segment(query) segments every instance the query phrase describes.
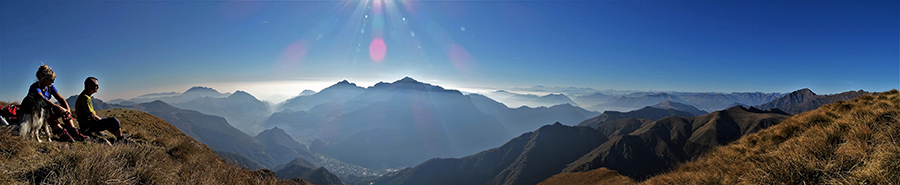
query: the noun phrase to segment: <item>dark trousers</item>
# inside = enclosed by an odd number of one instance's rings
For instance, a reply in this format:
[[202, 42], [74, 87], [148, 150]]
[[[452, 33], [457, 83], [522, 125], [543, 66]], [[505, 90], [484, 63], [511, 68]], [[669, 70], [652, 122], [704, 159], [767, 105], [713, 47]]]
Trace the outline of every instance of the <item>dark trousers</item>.
[[104, 117], [99, 120], [94, 120], [88, 121], [84, 123], [79, 123], [82, 132], [86, 134], [97, 132], [105, 130], [115, 129], [119, 129], [121, 126], [119, 120], [113, 117]]
[[58, 119], [61, 118], [65, 121], [67, 121], [73, 119], [71, 115], [72, 114], [67, 115], [63, 115], [63, 113], [55, 110], [53, 108], [49, 107], [45, 108], [50, 111], [48, 111], [49, 113], [48, 119], [47, 121], [49, 125], [53, 126], [53, 129], [55, 129], [57, 124], [58, 126], [59, 124]]

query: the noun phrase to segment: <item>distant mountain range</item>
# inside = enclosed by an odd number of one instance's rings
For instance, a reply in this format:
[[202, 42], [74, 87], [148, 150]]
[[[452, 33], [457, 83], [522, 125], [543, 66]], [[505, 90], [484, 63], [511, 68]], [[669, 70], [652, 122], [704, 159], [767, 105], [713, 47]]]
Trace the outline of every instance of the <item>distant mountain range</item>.
[[[290, 134], [312, 143], [310, 150], [328, 155], [342, 161], [375, 169], [411, 166], [433, 157], [459, 157], [494, 147], [513, 137], [515, 133], [531, 131], [543, 125], [557, 121], [572, 124], [599, 114], [568, 104], [537, 108], [523, 107], [512, 109], [483, 95], [473, 94], [465, 95], [458, 91], [445, 89], [439, 86], [423, 83], [408, 77], [391, 83], [382, 82], [368, 88], [358, 87], [344, 80], [313, 95], [297, 97], [282, 105], [286, 111], [276, 112], [263, 123], [265, 127], [278, 126]], [[320, 103], [305, 111], [292, 111], [292, 107], [299, 108], [308, 107], [316, 103]]]
[[[577, 96], [575, 96], [573, 100], [577, 102], [579, 105], [588, 106], [596, 105], [605, 103], [612, 99], [616, 98], [617, 96], [612, 95], [604, 94], [600, 92], [596, 92], [587, 95]], [[597, 111], [604, 111], [602, 110], [594, 110]]]
[[503, 103], [504, 104], [509, 107], [514, 108], [525, 106], [532, 107], [550, 107], [556, 105], [564, 104], [568, 104], [577, 106], [579, 104], [576, 103], [567, 96], [563, 94], [549, 94], [541, 96], [529, 94], [523, 94], [515, 93], [503, 90], [496, 90], [498, 91], [488, 92], [482, 95], [486, 96]]
[[549, 123], [559, 122], [571, 125], [599, 114], [597, 112], [589, 111], [570, 104], [563, 104], [547, 107], [539, 107], [533, 108], [529, 107], [509, 108], [501, 103], [480, 94], [469, 94], [468, 96], [476, 107], [481, 111], [495, 117], [508, 129], [515, 133], [523, 133], [531, 131]]
[[[465, 155], [499, 145], [511, 135], [495, 118], [480, 111], [459, 91], [445, 89], [416, 81], [410, 78], [405, 78], [392, 83], [379, 83], [342, 105], [335, 105], [339, 109], [313, 108], [310, 113], [288, 113], [294, 115], [300, 115], [292, 118], [309, 118], [307, 119], [275, 120], [275, 114], [267, 120], [267, 124], [284, 128], [293, 128], [302, 132], [311, 134], [323, 142], [314, 142], [311, 151], [322, 153], [346, 162], [376, 169], [409, 166], [433, 157], [448, 157]], [[295, 126], [314, 130], [305, 132]]]
[[709, 112], [701, 110], [693, 106], [676, 102], [670, 101], [664, 101], [660, 103], [655, 105], [652, 105], [652, 107], [664, 109], [671, 109], [688, 112], [689, 113], [694, 116], [704, 115], [705, 114], [709, 113]]
[[585, 120], [578, 124], [578, 126], [584, 126], [599, 129], [598, 127], [605, 122], [627, 118], [644, 119], [656, 120], [664, 117], [671, 116], [691, 117], [706, 114], [706, 112], [697, 109], [692, 106], [666, 100], [658, 104], [651, 106], [647, 106], [637, 110], [627, 112], [607, 111], [598, 116]]
[[[702, 93], [680, 92], [663, 92], [659, 93], [649, 92], [637, 92], [617, 97], [607, 98], [601, 95], [590, 95], [594, 97], [604, 97], [605, 101], [594, 104], [587, 109], [592, 110], [618, 110], [616, 111], [630, 110], [659, 103], [665, 101], [675, 102], [693, 106], [701, 110], [708, 111], [713, 111], [722, 110], [737, 104], [752, 105], [756, 105], [771, 101], [784, 95], [780, 93], [762, 93], [758, 92], [748, 93]], [[579, 96], [578, 100], [592, 99], [590, 97], [580, 98]]]
[[224, 117], [231, 125], [244, 131], [251, 133], [255, 133], [266, 128], [259, 127], [260, 122], [272, 114], [268, 104], [243, 91], [236, 91], [227, 97], [219, 98], [209, 97], [209, 96], [197, 98], [183, 103], [173, 103], [172, 105], [182, 109], [195, 110], [205, 114], [215, 115]]
[[[608, 91], [615, 94], [606, 94], [595, 90], [566, 88], [568, 89], [556, 89], [562, 92], [579, 92], [576, 94], [564, 94], [560, 93], [556, 94], [552, 93], [544, 96], [540, 96], [529, 94], [523, 94], [500, 90], [484, 93], [482, 94], [513, 108], [523, 106], [536, 107], [543, 106], [548, 107], [561, 104], [569, 104], [582, 107], [594, 111], [626, 111], [656, 104], [665, 101], [676, 102], [693, 106], [704, 111], [712, 111], [721, 110], [738, 105], [756, 105], [768, 102], [784, 95], [780, 93], [743, 92], [727, 93], [703, 92], [656, 92], [624, 91], [620, 92], [614, 91]], [[617, 94], [623, 92], [631, 92], [626, 94]], [[548, 90], [547, 88], [541, 87], [540, 89]]]
[[305, 91], [298, 96], [287, 100], [279, 105], [276, 110], [280, 112], [285, 110], [298, 111], [306, 111], [318, 105], [329, 103], [342, 104], [359, 95], [365, 92], [365, 88], [357, 86], [357, 85], [346, 80], [344, 80], [324, 89], [318, 93], [314, 93], [310, 91]]
[[118, 99], [114, 101], [110, 101], [110, 103], [124, 105], [132, 105], [142, 103], [146, 103], [158, 100], [168, 103], [168, 104], [181, 103], [204, 97], [221, 98], [228, 97], [231, 93], [221, 93], [214, 89], [208, 87], [196, 86], [189, 89], [182, 93], [171, 92], [165, 93], [154, 93], [142, 95], [128, 100], [124, 100]]
[[202, 113], [212, 115], [224, 117], [231, 125], [243, 131], [250, 133], [257, 133], [265, 129], [259, 126], [259, 123], [272, 114], [269, 103], [260, 100], [244, 91], [236, 91], [233, 93], [221, 93], [214, 89], [206, 87], [196, 86], [187, 90], [183, 93], [157, 93], [144, 95], [128, 100], [121, 100], [110, 103], [124, 105], [132, 105], [157, 101], [161, 101], [178, 108], [198, 111]]
[[[737, 138], [742, 135], [774, 124], [772, 120], [736, 121], [749, 114], [788, 114], [774, 109], [765, 111], [743, 105], [757, 105], [761, 109], [782, 108], [796, 114], [828, 103], [872, 93], [857, 91], [821, 96], [805, 88], [782, 96], [778, 93], [694, 93], [672, 92], [661, 93], [635, 92], [628, 94], [606, 95], [598, 92], [570, 99], [561, 93], [542, 96], [518, 94], [505, 91], [494, 91], [521, 101], [545, 102], [548, 106], [511, 108], [505, 104], [481, 94], [468, 94], [417, 81], [409, 77], [393, 82], [381, 82], [365, 88], [344, 80], [319, 92], [305, 91], [298, 96], [274, 106], [243, 91], [224, 93], [205, 87], [194, 87], [182, 93], [160, 93], [144, 95], [130, 100], [117, 100], [118, 104], [108, 104], [94, 98], [95, 109], [123, 107], [146, 111], [170, 122], [188, 135], [218, 151], [222, 157], [249, 168], [283, 169], [298, 158], [314, 164], [311, 170], [324, 165], [322, 155], [341, 161], [333, 164], [348, 163], [349, 168], [338, 167], [345, 171], [355, 165], [373, 169], [386, 169], [428, 164], [421, 162], [434, 158], [463, 157], [501, 145], [517, 134], [543, 128], [549, 123], [586, 126], [608, 140], [594, 146], [556, 171], [584, 172], [603, 167], [633, 178], [640, 179]], [[492, 183], [536, 183], [541, 181], [516, 175], [527, 172], [530, 167], [519, 166], [509, 170], [504, 167], [489, 177], [477, 177]], [[597, 106], [641, 108], [630, 112], [607, 111], [601, 113], [582, 109], [577, 103], [597, 101]], [[731, 108], [704, 115], [708, 110], [727, 105], [741, 105]], [[388, 176], [398, 182], [406, 182], [406, 177]], [[641, 165], [623, 165], [622, 160]], [[359, 174], [353, 176], [339, 175], [343, 178], [358, 178]], [[768, 119], [761, 115], [752, 119]], [[521, 162], [525, 166], [535, 166], [527, 162]], [[640, 169], [628, 168], [634, 166], [645, 166]], [[260, 133], [252, 137], [245, 133]]]

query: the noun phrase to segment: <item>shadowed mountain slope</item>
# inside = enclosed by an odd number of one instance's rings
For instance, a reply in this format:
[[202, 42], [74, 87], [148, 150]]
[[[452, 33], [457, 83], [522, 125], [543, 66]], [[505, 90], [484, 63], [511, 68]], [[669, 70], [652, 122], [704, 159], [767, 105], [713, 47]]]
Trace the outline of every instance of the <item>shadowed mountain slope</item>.
[[626, 118], [631, 118], [644, 119], [657, 120], [669, 116], [679, 116], [686, 117], [695, 116], [691, 114], [691, 113], [675, 109], [666, 109], [648, 106], [640, 109], [627, 112], [610, 111], [606, 111], [600, 115], [583, 121], [578, 124], [578, 126], [583, 126], [587, 127], [596, 128], [603, 123], [614, 120]]
[[767, 109], [776, 108], [791, 114], [797, 114], [808, 111], [817, 109], [818, 107], [838, 101], [843, 100], [849, 100], [864, 95], [874, 95], [874, 93], [866, 92], [861, 90], [857, 91], [849, 91], [838, 94], [828, 95], [818, 95], [806, 88], [804, 89], [798, 90], [791, 93], [780, 98], [773, 100], [770, 102], [756, 106], [761, 109]]
[[281, 129], [277, 127], [273, 128], [262, 132], [255, 137], [258, 141], [264, 145], [265, 152], [273, 158], [275, 164], [285, 164], [297, 158], [301, 158], [305, 160], [314, 162], [318, 159], [314, 155], [309, 152], [306, 147], [295, 140]]
[[272, 158], [265, 153], [264, 145], [252, 137], [238, 130], [230, 125], [224, 118], [216, 116], [208, 115], [195, 111], [180, 109], [160, 101], [153, 101], [153, 102], [138, 104], [127, 108], [141, 110], [161, 118], [170, 123], [189, 136], [203, 143], [216, 150], [229, 152], [245, 156], [264, 166], [271, 167], [277, 165]]
[[648, 180], [646, 184], [694, 183], [703, 182], [722, 184], [823, 184], [827, 183], [846, 184], [888, 184], [900, 182], [900, 168], [896, 168], [900, 156], [900, 144], [894, 139], [900, 132], [900, 92], [893, 90], [876, 96], [864, 95], [849, 101], [841, 101], [821, 107], [816, 110], [802, 113], [791, 118], [778, 125], [754, 134], [749, 135], [730, 145], [718, 148], [702, 158], [695, 161], [681, 165], [671, 173], [663, 174]]
[[301, 178], [306, 180], [313, 184], [319, 185], [323, 185], [342, 184], [341, 180], [335, 175], [331, 173], [326, 169], [322, 167], [318, 167], [314, 164], [301, 158], [298, 158], [288, 163], [281, 169], [274, 173], [280, 178], [285, 179]]
[[[657, 120], [627, 118], [601, 123], [595, 130], [588, 127], [568, 127], [557, 124], [542, 127], [535, 132], [523, 134], [500, 147], [462, 158], [439, 159], [431, 159], [415, 167], [384, 176], [381, 178], [360, 183], [389, 184], [534, 184], [560, 172], [585, 172], [604, 167], [622, 174], [639, 179], [644, 178], [651, 174], [664, 171], [681, 162], [698, 156], [713, 147], [726, 144], [742, 136], [776, 124], [789, 117], [782, 112], [774, 111], [764, 111], [753, 108], [734, 107], [729, 109], [695, 117], [682, 117], [670, 116]], [[542, 170], [529, 171], [537, 168]]]
[[[140, 111], [123, 109], [97, 110], [99, 116], [116, 117], [121, 121], [124, 133], [129, 135], [134, 143], [109, 145], [90, 142], [77, 142], [73, 143], [55, 142], [40, 143], [14, 135], [15, 132], [7, 127], [0, 127], [0, 172], [0, 184], [100, 184], [104, 183], [117, 184], [298, 184], [295, 182], [278, 180], [273, 172], [268, 170], [247, 170], [225, 163], [208, 147], [187, 136], [174, 126], [157, 117]], [[297, 179], [304, 184], [309, 184], [301, 179]]]
[[[729, 145], [716, 148], [697, 160], [680, 165], [671, 172], [661, 174], [640, 183], [644, 184], [881, 184], [892, 184], [900, 181], [900, 169], [897, 164], [900, 159], [900, 144], [894, 139], [900, 132], [900, 92], [892, 90], [878, 95], [864, 95], [848, 101], [840, 101], [806, 112], [794, 116], [777, 125], [753, 134], [748, 135]], [[589, 176], [566, 174], [569, 181], [592, 180]], [[605, 182], [601, 180], [598, 184], [614, 182]]]
[[581, 158], [570, 164], [564, 171], [571, 172], [582, 172], [604, 167], [615, 170], [624, 175], [638, 179], [645, 178], [651, 174], [663, 171], [680, 162], [700, 155], [714, 147], [727, 144], [745, 135], [777, 124], [789, 116], [775, 112], [764, 111], [753, 108], [733, 107], [728, 109], [696, 117], [678, 117], [672, 116], [644, 124], [638, 129], [626, 135], [614, 136], [610, 140]]
[[429, 160], [413, 168], [409, 168], [395, 173], [386, 175], [372, 182], [372, 184], [431, 184], [435, 185], [444, 184], [534, 184], [559, 172], [571, 161], [576, 159], [608, 139], [595, 130], [584, 127], [569, 127], [557, 123], [542, 127], [536, 131], [523, 134], [499, 147], [461, 158], [438, 158]]
[[260, 169], [267, 168], [257, 163], [253, 160], [241, 155], [229, 152], [221, 151], [215, 151], [215, 153], [219, 156], [226, 162], [233, 165], [247, 169], [255, 170], [256, 169]]
[[[900, 122], [897, 118], [900, 114], [900, 92], [893, 90], [876, 96], [864, 94], [849, 101], [840, 100], [811, 111], [803, 112], [788, 119], [779, 124], [752, 134], [747, 135], [729, 145], [715, 148], [696, 160], [679, 165], [671, 172], [661, 174], [645, 180], [640, 184], [823, 184], [827, 183], [844, 184], [889, 184], [900, 181], [900, 169], [895, 167], [900, 155], [900, 145], [891, 138], [900, 134]], [[771, 102], [768, 106], [788, 106], [799, 103], [819, 101], [819, 97], [807, 89], [803, 89], [790, 94], [779, 100]], [[564, 173], [557, 176], [568, 181], [597, 180], [592, 177], [582, 174]], [[622, 182], [600, 180], [598, 184]], [[843, 93], [848, 96], [858, 93], [866, 93], [861, 91]], [[613, 179], [622, 177], [607, 177]]]

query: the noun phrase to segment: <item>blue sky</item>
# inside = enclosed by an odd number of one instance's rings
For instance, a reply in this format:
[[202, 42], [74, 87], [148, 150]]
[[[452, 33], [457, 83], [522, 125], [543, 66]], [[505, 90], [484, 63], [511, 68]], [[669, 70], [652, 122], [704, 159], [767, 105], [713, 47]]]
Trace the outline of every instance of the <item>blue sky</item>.
[[210, 86], [224, 92], [244, 90], [265, 99], [277, 102], [307, 89], [318, 90], [344, 79], [366, 86], [379, 81], [394, 81], [406, 76], [445, 87], [466, 90], [484, 90], [536, 86], [570, 86], [600, 89], [735, 92], [787, 92], [807, 87], [822, 95], [850, 90], [884, 91], [900, 87], [900, 4], [896, 1], [477, 1], [365, 1], [4, 1], [0, 4], [0, 101], [18, 101], [24, 96], [41, 62], [49, 65], [59, 74], [55, 85], [66, 96], [79, 93], [85, 76], [100, 77], [101, 91], [94, 96], [101, 99], [128, 98], [151, 92], [181, 92], [194, 85]]

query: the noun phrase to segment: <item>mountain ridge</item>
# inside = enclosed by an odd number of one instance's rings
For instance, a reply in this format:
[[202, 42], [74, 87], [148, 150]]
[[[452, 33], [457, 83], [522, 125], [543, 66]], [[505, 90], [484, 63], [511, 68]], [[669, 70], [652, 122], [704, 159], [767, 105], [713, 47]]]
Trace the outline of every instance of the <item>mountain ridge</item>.
[[[900, 92], [895, 89], [875, 95], [863, 95], [850, 100], [842, 100], [805, 112], [793, 116], [782, 123], [756, 133], [748, 135], [728, 145], [716, 148], [704, 156], [692, 161], [681, 164], [669, 172], [660, 174], [641, 182], [617, 181], [621, 184], [729, 184], [890, 184], [900, 181], [900, 170], [895, 166], [900, 144], [890, 139], [899, 132], [900, 118]], [[570, 173], [554, 178], [554, 182], [570, 182], [593, 177]], [[622, 179], [615, 174], [606, 173], [607, 177]], [[613, 183], [600, 180], [595, 183]]]
[[606, 111], [600, 115], [583, 121], [578, 124], [578, 126], [583, 126], [590, 127], [595, 129], [605, 122], [611, 121], [619, 119], [630, 118], [645, 119], [656, 120], [661, 119], [668, 116], [677, 116], [688, 117], [695, 116], [688, 112], [675, 109], [667, 108], [666, 109], [652, 106], [648, 106], [643, 108], [627, 112], [610, 111]]
[[805, 88], [793, 92], [780, 98], [771, 101], [766, 103], [755, 106], [761, 109], [767, 109], [776, 108], [792, 114], [797, 114], [808, 111], [814, 110], [821, 106], [842, 100], [849, 100], [864, 95], [874, 95], [877, 93], [872, 93], [861, 90], [855, 91], [848, 91], [841, 93], [829, 95], [818, 95], [809, 89]]
[[[371, 184], [534, 184], [556, 173], [551, 170], [546, 170], [555, 168], [562, 169], [567, 162], [558, 162], [576, 158], [583, 152], [586, 152], [606, 139], [604, 136], [590, 128], [565, 126], [558, 123], [551, 125], [544, 126], [535, 131], [523, 134], [511, 140], [504, 145], [469, 156], [461, 158], [437, 158], [429, 160], [412, 168], [405, 169], [372, 181]], [[561, 141], [585, 143], [579, 148], [568, 148], [562, 147], [556, 143]], [[545, 161], [539, 160], [528, 160], [533, 158], [549, 158], [554, 159]]]
[[[702, 154], [715, 146], [724, 145], [739, 138], [744, 135], [778, 124], [789, 116], [777, 111], [765, 111], [753, 108], [733, 107], [728, 109], [694, 117], [681, 117], [669, 116], [659, 120], [643, 124], [640, 128], [622, 136], [612, 136], [609, 142], [600, 147], [596, 148], [588, 154], [570, 164], [564, 171], [569, 172], [584, 172], [602, 167], [608, 168], [635, 179], [642, 179], [653, 173], [657, 173], [668, 168], [677, 163]], [[623, 150], [640, 150], [635, 152], [622, 153]]]
[[129, 106], [128, 108], [144, 111], [167, 121], [189, 136], [215, 149], [238, 154], [245, 156], [266, 167], [271, 167], [276, 165], [271, 157], [265, 154], [263, 146], [259, 141], [229, 125], [225, 119], [221, 117], [203, 114], [197, 111], [180, 109], [157, 99], [156, 101]]

